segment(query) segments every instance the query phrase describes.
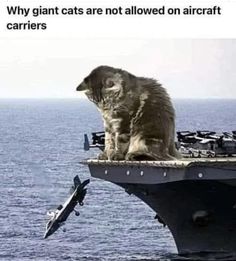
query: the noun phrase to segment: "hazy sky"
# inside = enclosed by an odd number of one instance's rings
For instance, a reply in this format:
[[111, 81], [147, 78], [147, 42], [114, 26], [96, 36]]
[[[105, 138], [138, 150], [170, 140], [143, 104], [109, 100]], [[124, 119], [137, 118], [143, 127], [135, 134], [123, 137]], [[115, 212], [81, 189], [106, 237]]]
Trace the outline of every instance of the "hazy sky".
[[0, 39], [0, 98], [44, 98], [73, 98], [78, 97], [79, 93], [75, 91], [76, 87], [93, 68], [100, 65], [108, 65], [125, 69], [138, 76], [152, 77], [158, 79], [168, 91], [173, 98], [236, 98], [236, 40], [175, 40], [141, 39], [97, 39], [90, 38], [84, 39], [75, 38], [31, 39], [23, 39], [18, 38], [10, 40]]

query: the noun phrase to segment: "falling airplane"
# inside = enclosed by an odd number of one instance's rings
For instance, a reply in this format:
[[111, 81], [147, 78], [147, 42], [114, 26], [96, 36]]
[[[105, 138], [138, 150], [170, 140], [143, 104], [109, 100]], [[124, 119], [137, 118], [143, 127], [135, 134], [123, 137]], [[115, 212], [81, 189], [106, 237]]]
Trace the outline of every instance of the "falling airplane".
[[87, 191], [88, 190], [84, 187], [88, 184], [89, 184], [90, 180], [88, 179], [81, 183], [80, 179], [79, 178], [77, 174], [74, 178], [74, 184], [71, 188], [72, 192], [71, 196], [67, 199], [63, 205], [59, 205], [56, 210], [52, 211], [50, 211], [46, 214], [51, 217], [49, 221], [47, 222], [46, 227], [46, 231], [44, 235], [45, 239], [54, 233], [58, 228], [62, 226], [69, 216], [72, 211], [74, 211], [76, 216], [80, 216], [80, 213], [74, 209], [79, 202], [79, 206], [83, 206], [83, 201]]

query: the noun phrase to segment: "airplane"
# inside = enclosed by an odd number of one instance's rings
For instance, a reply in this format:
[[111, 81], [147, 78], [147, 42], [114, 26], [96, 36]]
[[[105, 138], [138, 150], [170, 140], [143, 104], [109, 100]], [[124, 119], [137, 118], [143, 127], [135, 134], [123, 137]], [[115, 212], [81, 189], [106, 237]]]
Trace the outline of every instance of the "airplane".
[[180, 148], [180, 152], [185, 156], [188, 154], [193, 158], [196, 153], [197, 157], [205, 157], [228, 156], [236, 156], [236, 131], [232, 131], [232, 134], [228, 132], [218, 133], [213, 131], [209, 131], [203, 130], [205, 131], [198, 131], [194, 132], [186, 131], [177, 132], [177, 139], [178, 137], [177, 147]]
[[[236, 156], [236, 130], [231, 133], [228, 132], [218, 133], [214, 131], [204, 130], [199, 130], [195, 131], [177, 131], [177, 140], [175, 143], [177, 149], [179, 150], [183, 157], [205, 157], [230, 156]], [[105, 148], [105, 133], [100, 131], [101, 132], [92, 132], [92, 142], [90, 143], [89, 139], [87, 134], [84, 135], [84, 150], [87, 151], [91, 148], [98, 148], [103, 151]]]
[[84, 150], [87, 151], [91, 148], [98, 148], [103, 151], [105, 148], [105, 132], [103, 131], [99, 131], [101, 132], [93, 132], [92, 135], [92, 144], [90, 144], [89, 139], [87, 134], [84, 134]]
[[71, 213], [72, 212], [74, 211], [76, 216], [80, 216], [80, 213], [74, 209], [78, 203], [81, 206], [83, 206], [83, 201], [85, 197], [87, 190], [85, 187], [91, 181], [88, 179], [82, 182], [80, 180], [77, 174], [74, 178], [74, 184], [71, 189], [72, 193], [68, 199], [67, 199], [63, 205], [59, 205], [56, 210], [47, 212], [48, 216], [50, 216], [51, 217], [49, 221], [47, 222], [46, 227], [46, 231], [44, 235], [44, 239], [45, 239], [51, 235], [61, 227], [67, 219]]

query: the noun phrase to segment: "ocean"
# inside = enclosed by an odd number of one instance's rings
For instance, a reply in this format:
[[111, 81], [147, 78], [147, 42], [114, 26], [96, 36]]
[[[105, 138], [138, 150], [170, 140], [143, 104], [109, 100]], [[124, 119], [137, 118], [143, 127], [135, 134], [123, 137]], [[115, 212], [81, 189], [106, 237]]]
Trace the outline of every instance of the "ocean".
[[[80, 164], [80, 161], [97, 155], [99, 151], [95, 149], [87, 152], [83, 152], [83, 140], [84, 134], [104, 130], [100, 114], [92, 103], [84, 99], [62, 100], [8, 100], [2, 99], [0, 103], [0, 173], [1, 177], [0, 186], [0, 260], [8, 261], [19, 260], [25, 261], [32, 260], [38, 261], [53, 260], [87, 260], [91, 261], [126, 260], [179, 260], [174, 242], [170, 232], [154, 219], [155, 213], [146, 205], [134, 196], [130, 196], [119, 187], [106, 181], [95, 179], [90, 177], [88, 168]], [[176, 130], [200, 130], [229, 131], [236, 130], [236, 100], [174, 100], [176, 112]], [[78, 207], [81, 214], [78, 218], [72, 213], [65, 225], [66, 230], [65, 234], [61, 229], [47, 239], [43, 239], [47, 219], [46, 212], [62, 204], [69, 195], [69, 189], [76, 174], [83, 180], [89, 178], [91, 179], [83, 207]]]

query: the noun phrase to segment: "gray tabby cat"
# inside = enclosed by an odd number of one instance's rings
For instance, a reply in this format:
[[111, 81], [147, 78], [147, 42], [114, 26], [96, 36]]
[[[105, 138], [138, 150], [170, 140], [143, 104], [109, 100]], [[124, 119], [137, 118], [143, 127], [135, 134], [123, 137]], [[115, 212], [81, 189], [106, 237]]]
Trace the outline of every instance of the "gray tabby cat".
[[107, 66], [99, 66], [92, 71], [77, 88], [77, 91], [84, 91], [90, 101], [96, 104], [103, 117], [105, 130], [105, 151], [99, 155], [99, 159], [118, 160], [172, 160], [180, 157], [175, 147], [174, 139], [175, 133], [175, 112], [169, 96], [166, 91], [156, 80], [152, 79], [135, 76], [126, 71]]

